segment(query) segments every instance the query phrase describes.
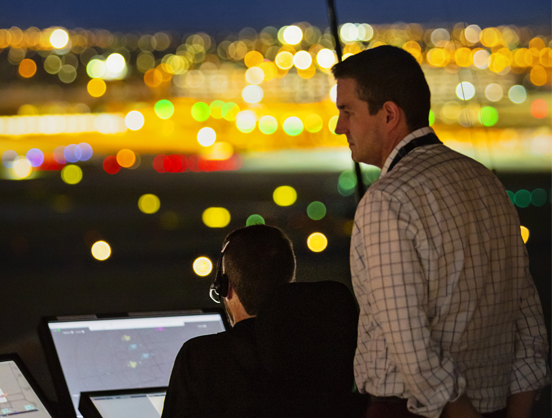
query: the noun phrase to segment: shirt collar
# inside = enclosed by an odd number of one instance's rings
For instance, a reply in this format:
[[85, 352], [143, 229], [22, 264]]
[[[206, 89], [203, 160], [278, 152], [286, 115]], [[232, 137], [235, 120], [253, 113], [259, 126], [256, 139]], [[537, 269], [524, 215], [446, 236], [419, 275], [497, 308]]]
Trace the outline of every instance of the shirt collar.
[[399, 150], [414, 139], [427, 135], [435, 132], [431, 127], [427, 126], [416, 130], [407, 135], [401, 142], [397, 144], [390, 154], [386, 160], [381, 173], [380, 177], [387, 173], [392, 162]]

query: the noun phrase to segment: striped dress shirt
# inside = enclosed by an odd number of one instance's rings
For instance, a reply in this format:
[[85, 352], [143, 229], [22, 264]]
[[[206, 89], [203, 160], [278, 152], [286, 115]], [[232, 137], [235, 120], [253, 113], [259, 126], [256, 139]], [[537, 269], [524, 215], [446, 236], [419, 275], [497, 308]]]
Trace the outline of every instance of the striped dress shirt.
[[528, 267], [528, 257], [520, 233], [520, 225], [517, 213], [500, 181], [483, 165], [442, 145], [428, 145], [413, 149], [389, 171], [389, 166], [401, 148], [413, 139], [434, 132], [427, 127], [411, 133], [398, 144], [386, 161], [380, 179], [367, 190], [356, 211], [350, 257], [353, 285], [360, 307], [358, 345], [355, 360], [355, 378], [360, 391], [379, 396], [396, 396], [407, 399], [410, 412], [429, 417], [438, 417], [446, 404], [465, 393], [479, 412], [490, 412], [505, 408], [508, 394], [543, 388], [550, 380], [547, 359], [547, 338], [540, 301]]

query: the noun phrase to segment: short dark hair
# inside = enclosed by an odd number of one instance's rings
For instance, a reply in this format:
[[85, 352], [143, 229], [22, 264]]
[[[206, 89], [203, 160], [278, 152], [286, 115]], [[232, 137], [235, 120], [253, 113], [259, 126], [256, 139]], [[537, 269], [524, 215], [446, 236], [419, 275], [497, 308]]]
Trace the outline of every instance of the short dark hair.
[[354, 79], [357, 83], [357, 89], [358, 98], [368, 103], [369, 114], [373, 115], [377, 113], [386, 101], [392, 101], [404, 111], [408, 128], [412, 131], [428, 125], [431, 94], [424, 73], [416, 60], [409, 52], [397, 47], [384, 45], [355, 54], [336, 64], [332, 68], [335, 79]]
[[229, 242], [224, 254], [224, 269], [230, 283], [235, 290], [247, 314], [256, 315], [267, 295], [280, 285], [294, 281], [296, 265], [292, 243], [283, 231], [275, 227], [264, 225], [253, 225], [235, 230], [227, 236], [224, 242]]

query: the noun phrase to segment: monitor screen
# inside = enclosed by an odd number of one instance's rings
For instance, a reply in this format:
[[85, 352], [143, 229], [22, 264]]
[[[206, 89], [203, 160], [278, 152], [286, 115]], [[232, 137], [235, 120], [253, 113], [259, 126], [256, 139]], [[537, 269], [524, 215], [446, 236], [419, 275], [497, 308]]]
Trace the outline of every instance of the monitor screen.
[[78, 411], [80, 392], [89, 391], [167, 386], [175, 359], [183, 343], [194, 337], [224, 331], [225, 327], [221, 313], [193, 313], [195, 314], [140, 317], [124, 317], [80, 320], [48, 320], [48, 327], [58, 360], [77, 416], [82, 416]]
[[165, 400], [166, 390], [153, 390], [150, 392], [121, 394], [111, 394], [105, 393], [101, 395], [90, 396], [91, 403], [93, 404], [94, 408], [102, 418], [160, 418]]
[[18, 365], [14, 360], [7, 359], [5, 360], [0, 360], [0, 417], [5, 417], [30, 413], [33, 418], [51, 418], [50, 414], [46, 409], [39, 397]]

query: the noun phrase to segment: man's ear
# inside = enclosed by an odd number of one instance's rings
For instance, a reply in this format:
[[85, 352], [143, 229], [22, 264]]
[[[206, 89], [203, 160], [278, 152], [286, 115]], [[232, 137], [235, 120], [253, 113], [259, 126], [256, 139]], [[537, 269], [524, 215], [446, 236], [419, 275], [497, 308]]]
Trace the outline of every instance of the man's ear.
[[383, 109], [386, 120], [387, 129], [391, 130], [395, 129], [399, 125], [401, 121], [404, 117], [402, 110], [394, 101], [388, 101], [383, 104], [382, 110]]
[[230, 300], [231, 299], [233, 298], [235, 292], [234, 291], [232, 286], [230, 282], [228, 282], [228, 289], [226, 299]]

